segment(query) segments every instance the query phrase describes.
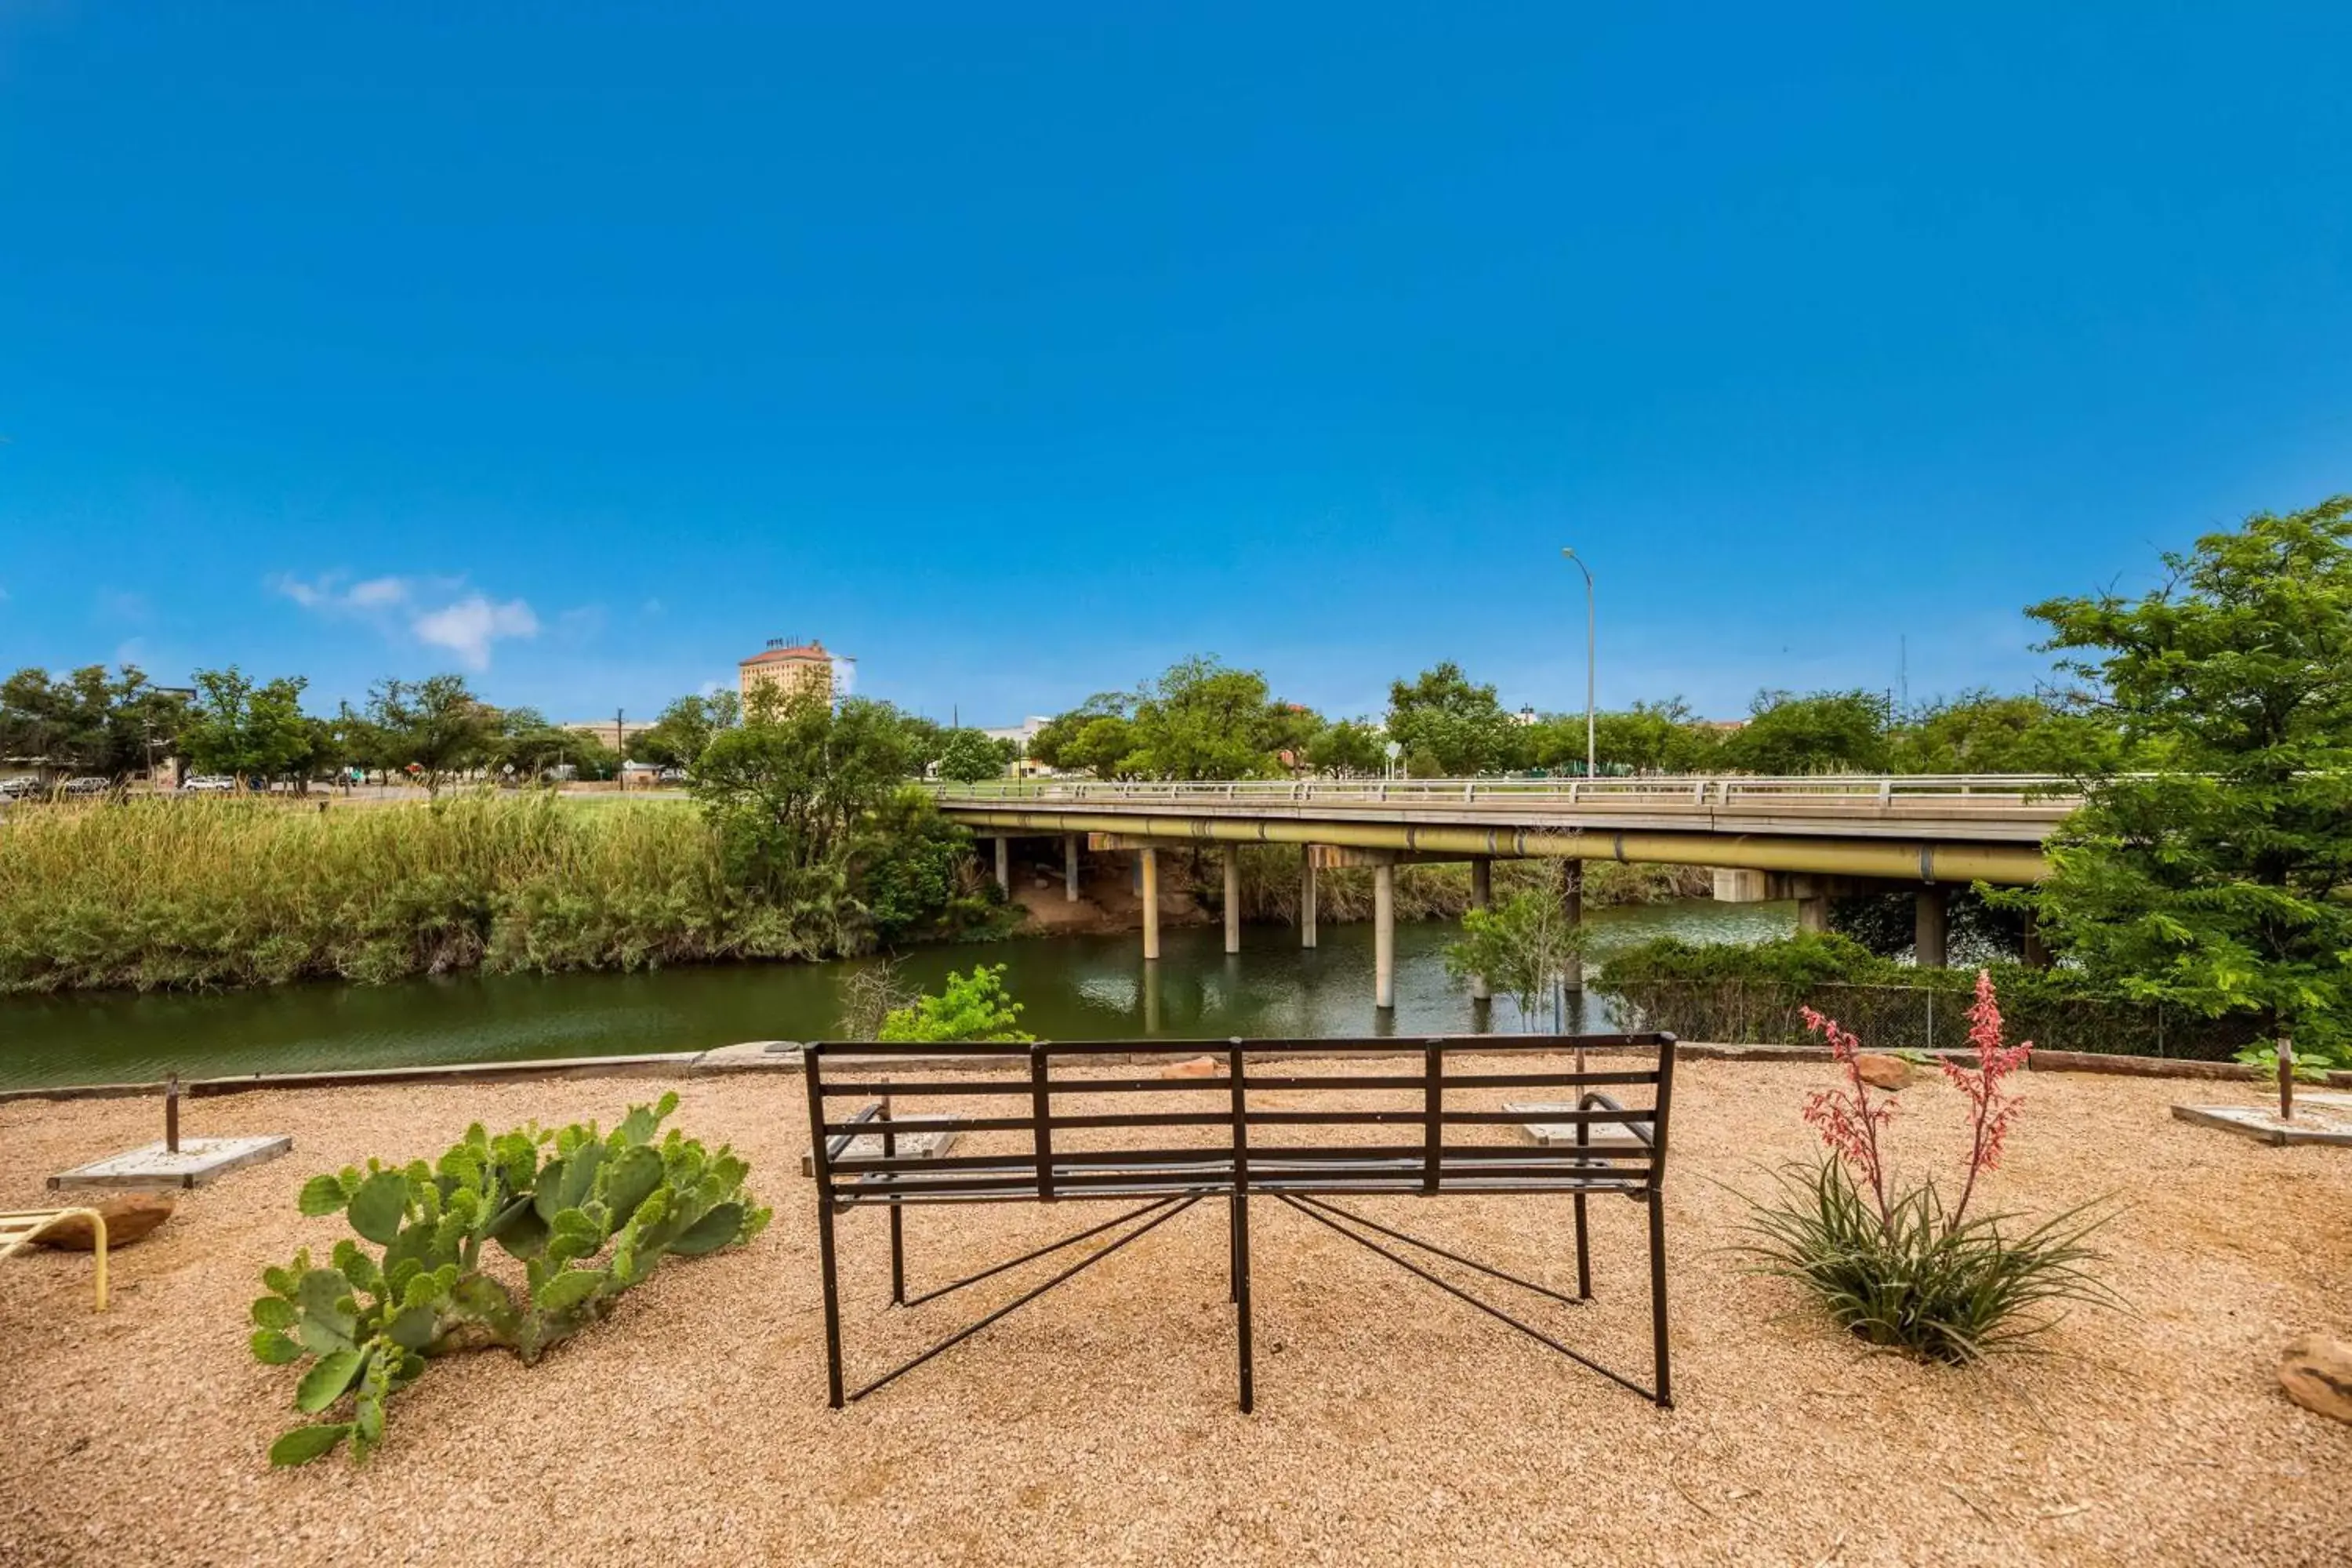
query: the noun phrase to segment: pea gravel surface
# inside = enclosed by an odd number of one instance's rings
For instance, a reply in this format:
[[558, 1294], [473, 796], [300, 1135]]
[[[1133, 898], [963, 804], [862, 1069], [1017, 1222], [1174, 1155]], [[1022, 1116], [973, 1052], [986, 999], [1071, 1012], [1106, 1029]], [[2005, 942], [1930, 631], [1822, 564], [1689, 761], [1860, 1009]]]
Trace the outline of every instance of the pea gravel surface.
[[[113, 1310], [90, 1313], [87, 1256], [40, 1254], [0, 1266], [0, 1563], [10, 1564], [520, 1564], [594, 1559], [699, 1563], [914, 1563], [2326, 1564], [2352, 1561], [2352, 1430], [2290, 1405], [2273, 1374], [2283, 1342], [2308, 1328], [2352, 1331], [2352, 1152], [2261, 1146], [2170, 1119], [2174, 1100], [2225, 1098], [2214, 1085], [2050, 1073], [2027, 1078], [2024, 1118], [1983, 1197], [2026, 1215], [2111, 1196], [2105, 1275], [2128, 1310], [2077, 1311], [2034, 1358], [1958, 1371], [1863, 1352], [1737, 1253], [1746, 1203], [1776, 1164], [1813, 1152], [1798, 1108], [1828, 1072], [1811, 1065], [1686, 1061], [1678, 1075], [1667, 1205], [1676, 1409], [1663, 1413], [1271, 1201], [1253, 1205], [1258, 1411], [1237, 1413], [1223, 1205], [1203, 1204], [857, 1406], [827, 1410], [803, 1094], [796, 1076], [268, 1092], [189, 1102], [191, 1134], [293, 1133], [297, 1152], [188, 1195], [166, 1227], [115, 1258]], [[603, 1322], [529, 1368], [499, 1351], [446, 1358], [395, 1401], [379, 1455], [273, 1472], [263, 1453], [291, 1425], [296, 1369], [260, 1366], [245, 1349], [258, 1270], [348, 1232], [295, 1210], [304, 1178], [351, 1163], [434, 1156], [468, 1124], [603, 1121], [673, 1086], [683, 1098], [672, 1124], [746, 1152], [776, 1222], [749, 1247], [667, 1265]], [[841, 1223], [852, 1379], [868, 1375], [1045, 1277], [1040, 1264], [910, 1312], [887, 1311], [884, 1214], [860, 1210]], [[1364, 1213], [1554, 1286], [1574, 1287], [1568, 1204], [1545, 1197], [1361, 1200]], [[91, 1101], [0, 1105], [0, 1208], [41, 1205], [46, 1174], [154, 1137], [153, 1102]], [[1648, 1321], [1640, 1206], [1594, 1204], [1595, 1304], [1505, 1303], [1646, 1381]], [[907, 1221], [912, 1284], [940, 1283], [1112, 1212], [1066, 1204], [914, 1209]], [[1951, 1172], [1964, 1126], [1961, 1097], [1936, 1082], [1906, 1090], [1892, 1141], [1905, 1169]]]

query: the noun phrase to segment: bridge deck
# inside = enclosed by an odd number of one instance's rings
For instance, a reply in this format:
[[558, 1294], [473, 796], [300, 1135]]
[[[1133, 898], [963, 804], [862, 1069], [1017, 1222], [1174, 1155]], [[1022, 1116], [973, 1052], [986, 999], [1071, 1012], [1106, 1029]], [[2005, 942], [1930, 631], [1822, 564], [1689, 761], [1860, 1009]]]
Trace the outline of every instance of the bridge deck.
[[1924, 840], [1955, 843], [2038, 845], [2078, 804], [2070, 781], [2041, 778], [1838, 778], [1795, 780], [1709, 778], [1578, 781], [1238, 782], [1228, 784], [1115, 784], [1055, 779], [940, 787], [941, 808], [957, 816], [1034, 812], [1066, 816], [1074, 827], [1112, 816], [1133, 822], [1271, 821], [1505, 828], [1558, 832], [1758, 835]]

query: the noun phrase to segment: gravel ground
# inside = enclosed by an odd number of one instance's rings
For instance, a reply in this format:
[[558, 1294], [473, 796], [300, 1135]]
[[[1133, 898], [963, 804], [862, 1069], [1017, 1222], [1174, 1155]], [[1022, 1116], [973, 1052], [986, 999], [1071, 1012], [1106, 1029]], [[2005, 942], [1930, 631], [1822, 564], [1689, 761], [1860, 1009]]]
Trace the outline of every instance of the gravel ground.
[[[802, 1092], [796, 1077], [687, 1081], [677, 1125], [747, 1152], [778, 1221], [749, 1249], [668, 1266], [604, 1325], [530, 1369], [497, 1352], [450, 1359], [394, 1404], [388, 1445], [372, 1464], [271, 1472], [262, 1452], [292, 1415], [293, 1372], [249, 1360], [245, 1313], [259, 1268], [341, 1232], [293, 1208], [306, 1175], [368, 1157], [430, 1156], [467, 1124], [614, 1117], [662, 1085], [614, 1080], [259, 1094], [190, 1102], [191, 1133], [293, 1132], [297, 1152], [192, 1195], [157, 1237], [117, 1257], [113, 1310], [87, 1310], [87, 1258], [47, 1255], [0, 1265], [0, 1560], [9, 1563], [527, 1563], [623, 1552], [675, 1563], [2341, 1563], [2352, 1531], [2352, 1430], [2290, 1405], [2272, 1376], [2277, 1348], [2302, 1329], [2352, 1327], [2352, 1155], [2324, 1148], [2270, 1149], [2170, 1120], [2171, 1101], [2242, 1092], [2215, 1085], [2038, 1074], [1995, 1199], [2033, 1212], [2116, 1194], [2107, 1276], [2131, 1310], [2078, 1314], [2051, 1338], [2049, 1357], [1958, 1372], [1862, 1352], [1726, 1250], [1769, 1165], [1808, 1151], [1797, 1108], [1818, 1066], [1691, 1061], [1679, 1073], [1668, 1209], [1677, 1410], [1664, 1414], [1271, 1202], [1254, 1210], [1259, 1411], [1236, 1413], [1222, 1211], [1204, 1205], [847, 1413], [826, 1410]], [[1573, 1282], [1565, 1205], [1553, 1199], [1367, 1200], [1364, 1210], [1553, 1284]], [[0, 1106], [0, 1208], [38, 1204], [46, 1173], [154, 1136], [152, 1104], [103, 1101]], [[908, 1315], [887, 1314], [882, 1214], [860, 1211], [843, 1223], [853, 1378], [1016, 1291], [1000, 1280]], [[1647, 1319], [1638, 1206], [1596, 1205], [1596, 1306], [1555, 1311], [1571, 1342], [1645, 1378]], [[1007, 1205], [914, 1211], [908, 1226], [913, 1280], [939, 1282], [1110, 1211]], [[1951, 1153], [1959, 1097], [1934, 1083], [1907, 1092], [1896, 1145], [1918, 1166]]]

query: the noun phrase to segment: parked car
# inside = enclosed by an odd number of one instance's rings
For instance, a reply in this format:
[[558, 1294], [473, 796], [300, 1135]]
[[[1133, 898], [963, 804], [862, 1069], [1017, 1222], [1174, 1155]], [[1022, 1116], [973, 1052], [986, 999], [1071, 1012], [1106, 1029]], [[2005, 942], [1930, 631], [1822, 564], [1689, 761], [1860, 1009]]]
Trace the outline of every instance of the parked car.
[[39, 780], [30, 775], [16, 775], [0, 779], [0, 799], [17, 799], [36, 796], [47, 793]]
[[688, 781], [686, 770], [676, 767], [663, 767], [656, 775], [656, 784], [667, 785], [685, 785]]
[[61, 787], [64, 794], [72, 796], [87, 796], [105, 794], [113, 788], [112, 780], [99, 776], [86, 775], [68, 779]]
[[180, 787], [183, 791], [201, 793], [232, 793], [236, 787], [236, 779], [227, 775], [191, 775], [183, 781]]

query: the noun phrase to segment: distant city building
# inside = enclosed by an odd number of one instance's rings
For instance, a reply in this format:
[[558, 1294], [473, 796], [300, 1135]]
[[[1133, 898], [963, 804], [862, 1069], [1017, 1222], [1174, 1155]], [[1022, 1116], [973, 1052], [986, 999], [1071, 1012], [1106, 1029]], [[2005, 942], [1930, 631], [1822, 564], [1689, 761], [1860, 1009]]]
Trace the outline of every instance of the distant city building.
[[1025, 752], [1029, 743], [1051, 721], [1048, 717], [1033, 715], [1026, 718], [1019, 724], [1008, 727], [982, 728], [982, 733], [992, 740], [1011, 742]]
[[624, 750], [628, 740], [654, 726], [654, 720], [619, 721], [609, 719], [562, 722], [558, 727], [567, 731], [590, 735], [615, 751]]
[[802, 692], [814, 692], [829, 701], [840, 694], [848, 682], [836, 679], [835, 664], [855, 662], [828, 651], [819, 639], [802, 644], [784, 638], [773, 638], [762, 651], [739, 662], [740, 692], [747, 703], [758, 690], [771, 690], [784, 698]]

